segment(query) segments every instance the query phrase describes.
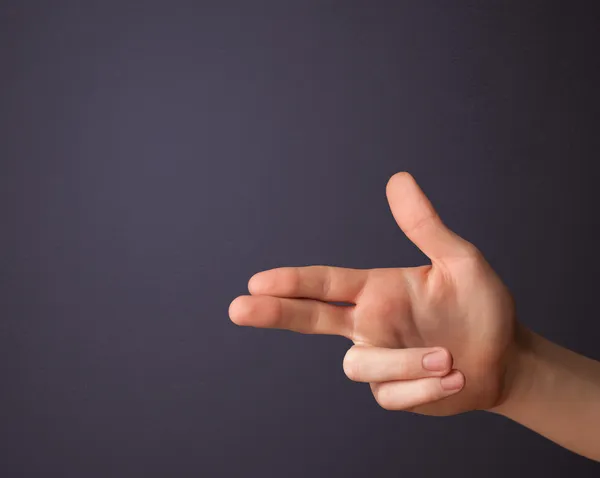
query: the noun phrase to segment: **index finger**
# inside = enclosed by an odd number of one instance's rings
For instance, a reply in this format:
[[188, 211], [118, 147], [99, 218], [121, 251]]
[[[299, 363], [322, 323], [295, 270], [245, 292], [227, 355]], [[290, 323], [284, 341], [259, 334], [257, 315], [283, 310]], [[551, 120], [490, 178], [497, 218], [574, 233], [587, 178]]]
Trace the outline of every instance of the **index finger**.
[[267, 295], [279, 297], [307, 298], [330, 302], [340, 302], [355, 303], [357, 299], [367, 282], [369, 271], [364, 269], [357, 269], [318, 265], [316, 266], [292, 267], [284, 267], [263, 271], [256, 274], [250, 279], [248, 286], [249, 292], [253, 295]]

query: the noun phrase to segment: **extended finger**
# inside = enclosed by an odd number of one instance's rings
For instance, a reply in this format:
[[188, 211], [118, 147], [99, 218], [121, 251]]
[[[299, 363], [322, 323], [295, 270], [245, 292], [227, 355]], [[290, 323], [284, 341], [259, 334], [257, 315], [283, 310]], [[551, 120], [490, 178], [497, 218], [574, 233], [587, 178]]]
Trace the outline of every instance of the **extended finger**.
[[318, 301], [306, 299], [293, 299], [268, 296], [239, 296], [231, 302], [229, 309], [229, 315], [232, 321], [238, 325], [265, 328], [285, 329], [306, 334], [318, 334], [339, 335], [349, 338], [352, 330], [351, 307], [334, 305]]
[[400, 172], [391, 177], [386, 188], [386, 192], [392, 213], [397, 223], [411, 241], [426, 255], [433, 261], [443, 262], [450, 259], [471, 257], [476, 254], [476, 248], [470, 243], [458, 235], [444, 224], [434, 207], [415, 180], [413, 176], [406, 172]]
[[439, 400], [459, 392], [464, 387], [465, 381], [464, 375], [459, 370], [454, 370], [444, 377], [434, 377], [403, 381], [394, 381], [370, 384], [374, 396], [379, 405], [388, 410], [405, 410]]
[[259, 272], [250, 279], [248, 286], [249, 292], [253, 295], [268, 295], [282, 297], [307, 298], [333, 302], [354, 302], [366, 283], [368, 276], [368, 270], [362, 269], [356, 269], [316, 265], [318, 266], [292, 267], [282, 267]]

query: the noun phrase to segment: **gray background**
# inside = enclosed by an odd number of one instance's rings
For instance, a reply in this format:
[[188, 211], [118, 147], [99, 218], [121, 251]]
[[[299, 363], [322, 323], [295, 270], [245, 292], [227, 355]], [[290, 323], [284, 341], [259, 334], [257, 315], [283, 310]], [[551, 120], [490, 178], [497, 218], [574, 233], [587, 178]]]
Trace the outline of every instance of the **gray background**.
[[385, 200], [386, 179], [399, 170], [412, 171], [450, 226], [480, 247], [516, 295], [521, 320], [545, 337], [600, 360], [596, 277], [589, 272], [597, 270], [597, 177], [590, 171], [598, 156], [599, 17], [591, 2], [352, 2], [46, 1], [0, 1], [0, 378], [0, 476], [115, 477], [259, 476], [263, 477], [412, 476], [598, 476], [598, 465], [562, 449], [509, 420], [481, 412], [443, 419], [381, 410], [365, 386], [347, 381], [340, 367], [348, 340], [236, 327], [228, 321], [227, 307], [255, 271], [283, 265], [327, 264], [354, 267], [418, 266], [426, 260], [396, 227]]

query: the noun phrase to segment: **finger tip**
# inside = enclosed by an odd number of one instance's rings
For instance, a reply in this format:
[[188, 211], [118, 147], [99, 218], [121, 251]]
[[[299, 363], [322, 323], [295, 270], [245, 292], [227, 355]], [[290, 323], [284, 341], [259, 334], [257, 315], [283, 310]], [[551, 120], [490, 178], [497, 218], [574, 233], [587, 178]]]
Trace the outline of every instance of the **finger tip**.
[[245, 325], [248, 319], [252, 313], [252, 304], [249, 296], [239, 296], [234, 299], [230, 304], [228, 312], [231, 321], [237, 325]]
[[452, 370], [453, 360], [451, 353], [446, 347], [436, 347], [425, 354], [422, 359], [422, 364], [424, 369], [429, 371], [433, 376], [445, 376]]
[[253, 294], [257, 292], [257, 283], [260, 279], [257, 279], [259, 273], [257, 273], [250, 277], [250, 278], [247, 285], [248, 290], [250, 294]]
[[412, 174], [406, 171], [401, 171], [396, 173], [390, 177], [387, 183], [387, 189], [389, 189], [407, 181], [414, 181]]
[[256, 273], [249, 279], [248, 284], [248, 289], [249, 293], [253, 295], [257, 295], [265, 291], [268, 285], [266, 280], [267, 278], [264, 270], [260, 272]]
[[440, 379], [440, 383], [443, 390], [447, 393], [455, 393], [459, 391], [464, 388], [465, 382], [465, 377], [461, 371], [455, 369], [445, 376]]
[[453, 363], [453, 357], [451, 353], [448, 349], [444, 347], [440, 347], [439, 349], [442, 354], [444, 354], [444, 369], [441, 371], [446, 373], [447, 374], [452, 371]]

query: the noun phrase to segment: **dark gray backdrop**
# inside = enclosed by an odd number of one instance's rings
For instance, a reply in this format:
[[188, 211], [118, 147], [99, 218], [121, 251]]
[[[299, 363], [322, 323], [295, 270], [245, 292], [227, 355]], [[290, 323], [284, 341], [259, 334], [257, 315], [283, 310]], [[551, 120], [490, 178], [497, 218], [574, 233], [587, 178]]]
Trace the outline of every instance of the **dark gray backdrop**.
[[590, 170], [598, 159], [598, 17], [591, 2], [319, 2], [83, 1], [0, 1], [0, 241], [0, 460], [1, 477], [193, 477], [490, 476], [598, 476], [598, 465], [566, 451], [508, 420], [481, 412], [443, 419], [383, 411], [373, 400], [367, 387], [346, 380], [340, 363], [349, 344], [345, 339], [239, 328], [228, 322], [227, 307], [255, 271], [283, 265], [328, 264], [355, 267], [417, 266], [426, 260], [396, 227], [385, 200], [385, 182], [395, 171], [412, 171], [450, 226], [480, 247], [514, 292], [523, 322], [554, 341], [600, 360], [596, 271], [597, 179]]

